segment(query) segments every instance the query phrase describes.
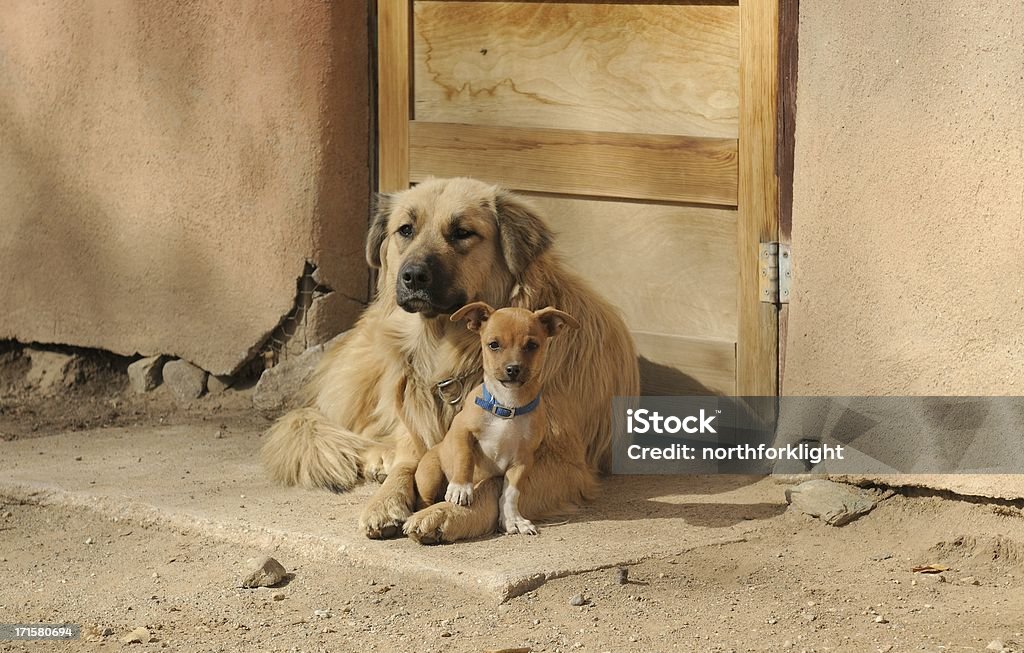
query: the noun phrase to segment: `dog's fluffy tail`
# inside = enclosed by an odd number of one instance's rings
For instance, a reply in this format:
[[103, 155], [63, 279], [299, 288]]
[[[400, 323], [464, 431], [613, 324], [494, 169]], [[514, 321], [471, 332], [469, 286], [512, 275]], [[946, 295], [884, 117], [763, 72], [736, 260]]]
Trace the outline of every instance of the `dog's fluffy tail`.
[[350, 489], [359, 481], [361, 454], [374, 443], [349, 431], [332, 424], [316, 408], [300, 408], [291, 411], [279, 419], [269, 430], [261, 453], [264, 466], [274, 480], [285, 485], [295, 485], [310, 488], [322, 488], [337, 492]]

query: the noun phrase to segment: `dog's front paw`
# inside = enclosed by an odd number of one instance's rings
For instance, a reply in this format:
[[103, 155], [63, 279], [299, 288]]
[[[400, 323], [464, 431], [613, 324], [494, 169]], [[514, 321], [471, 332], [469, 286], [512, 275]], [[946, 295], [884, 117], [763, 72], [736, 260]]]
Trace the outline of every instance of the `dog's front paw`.
[[516, 534], [537, 535], [537, 530], [531, 521], [519, 516], [516, 516], [502, 519], [502, 530], [507, 534]]
[[392, 495], [383, 497], [373, 497], [365, 507], [360, 518], [359, 524], [361, 529], [369, 539], [387, 539], [397, 537], [402, 534], [402, 526], [412, 513], [409, 507], [400, 495]]
[[471, 504], [473, 500], [473, 483], [449, 483], [445, 496], [445, 500], [452, 503], [463, 506], [467, 506]]

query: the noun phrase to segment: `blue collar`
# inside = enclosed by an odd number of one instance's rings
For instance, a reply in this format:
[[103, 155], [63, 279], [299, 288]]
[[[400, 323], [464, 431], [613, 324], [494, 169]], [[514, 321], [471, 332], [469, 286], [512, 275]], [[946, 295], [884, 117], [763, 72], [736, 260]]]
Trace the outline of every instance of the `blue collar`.
[[482, 387], [483, 397], [476, 397], [475, 400], [476, 405], [496, 416], [505, 419], [511, 419], [518, 415], [523, 415], [531, 412], [537, 408], [540, 403], [541, 398], [540, 394], [533, 400], [524, 406], [512, 408], [506, 407], [501, 405], [488, 390], [485, 384]]

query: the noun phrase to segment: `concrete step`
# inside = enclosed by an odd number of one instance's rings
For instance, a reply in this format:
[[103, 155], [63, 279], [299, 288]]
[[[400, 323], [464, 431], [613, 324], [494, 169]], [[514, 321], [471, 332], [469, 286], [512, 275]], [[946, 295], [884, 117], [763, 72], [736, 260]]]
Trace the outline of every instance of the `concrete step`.
[[432, 547], [422, 546], [410, 540], [370, 541], [357, 532], [359, 509], [377, 486], [365, 485], [343, 495], [271, 485], [257, 460], [262, 435], [256, 430], [223, 432], [208, 424], [189, 425], [105, 429], [68, 433], [42, 438], [0, 442], [0, 495], [19, 501], [87, 507], [109, 517], [131, 521], [146, 527], [204, 534], [231, 543], [257, 546], [269, 552], [293, 552], [335, 561], [339, 565], [386, 568], [470, 588], [501, 601], [530, 590], [550, 579], [741, 539], [780, 516], [786, 507], [783, 488], [767, 479], [734, 476], [646, 477], [610, 477], [604, 480], [602, 496], [566, 520], [540, 526], [539, 536], [493, 536], [482, 540]]

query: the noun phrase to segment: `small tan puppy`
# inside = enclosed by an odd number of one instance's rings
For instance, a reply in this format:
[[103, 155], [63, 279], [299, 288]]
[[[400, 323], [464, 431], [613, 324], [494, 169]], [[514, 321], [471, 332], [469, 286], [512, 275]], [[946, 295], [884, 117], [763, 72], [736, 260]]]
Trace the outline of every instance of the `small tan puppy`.
[[481, 334], [484, 381], [467, 395], [474, 398], [456, 416], [444, 439], [424, 456], [417, 467], [415, 481], [422, 508], [437, 502], [443, 494], [444, 500], [464, 506], [472, 503], [474, 486], [481, 481], [504, 475], [504, 485], [499, 501], [499, 527], [506, 533], [537, 534], [534, 525], [520, 514], [518, 503], [521, 485], [533, 462], [534, 454], [547, 427], [545, 409], [541, 401], [541, 373], [549, 338], [556, 336], [566, 325], [576, 329], [580, 325], [572, 316], [550, 307], [531, 312], [523, 308], [494, 309], [482, 301], [466, 305], [450, 316], [451, 321], [466, 320], [468, 328]]

